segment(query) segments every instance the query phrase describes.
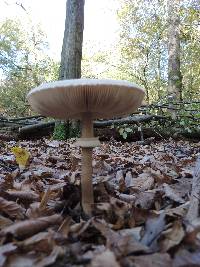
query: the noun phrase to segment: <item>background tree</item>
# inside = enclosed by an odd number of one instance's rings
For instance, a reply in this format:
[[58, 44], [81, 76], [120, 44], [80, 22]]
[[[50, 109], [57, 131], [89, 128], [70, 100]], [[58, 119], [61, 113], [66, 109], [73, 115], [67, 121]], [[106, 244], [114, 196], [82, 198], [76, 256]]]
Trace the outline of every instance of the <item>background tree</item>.
[[200, 46], [199, 42], [200, 38], [200, 17], [199, 19], [200, 1], [190, 0], [192, 1], [181, 1], [180, 12], [181, 27], [180, 31], [181, 51], [181, 70], [183, 79], [182, 82], [183, 87], [182, 93], [184, 98], [188, 100], [198, 100], [200, 95], [199, 93], [200, 77], [200, 64], [199, 66], [200, 58]]
[[[119, 57], [118, 71], [119, 77], [137, 82], [146, 88], [148, 102], [166, 101], [168, 93], [168, 58], [169, 60], [169, 83], [172, 89], [172, 78], [175, 86], [180, 98], [180, 91], [182, 91], [182, 97], [198, 98], [198, 87], [200, 83], [199, 72], [199, 66], [198, 61], [200, 53], [199, 38], [200, 38], [199, 21], [198, 15], [200, 7], [200, 2], [192, 0], [183, 0], [179, 6], [177, 1], [159, 0], [120, 0], [121, 4], [118, 13], [120, 28]], [[176, 44], [176, 49], [173, 57], [172, 55], [172, 45], [176, 38], [179, 39]], [[168, 7], [174, 10], [169, 12], [170, 25], [168, 22]], [[168, 37], [175, 39], [170, 39], [170, 44], [168, 47]], [[170, 57], [168, 57], [168, 49], [169, 47]], [[174, 76], [173, 72], [173, 67], [176, 72]], [[173, 61], [176, 59], [176, 67]], [[171, 6], [176, 3], [175, 7]]]
[[178, 101], [182, 100], [182, 76], [180, 66], [180, 54], [181, 56], [180, 47], [180, 0], [168, 0], [168, 92], [170, 96], [174, 100]]
[[59, 76], [60, 79], [72, 79], [81, 77], [81, 70], [82, 48], [83, 39], [84, 19], [84, 0], [67, 0], [66, 5], [66, 12], [65, 27], [61, 57], [60, 75]]
[[[81, 71], [82, 49], [83, 38], [84, 20], [84, 0], [67, 0], [66, 5], [66, 11], [65, 28], [62, 48], [60, 69], [59, 78], [60, 80], [67, 79], [73, 79], [81, 77]], [[78, 123], [74, 121], [66, 123], [57, 122], [54, 132], [54, 138], [63, 138], [76, 136], [79, 130]]]
[[120, 69], [126, 79], [135, 81], [145, 87], [147, 93], [146, 97], [148, 102], [162, 97], [164, 89], [166, 85], [166, 18], [166, 6], [163, 1], [155, 0], [150, 1], [146, 0], [138, 1], [140, 0], [129, 0], [127, 1], [121, 0], [121, 7], [119, 10], [118, 15], [120, 26], [120, 48], [121, 54], [120, 63]]
[[26, 100], [27, 91], [45, 81], [54, 80], [57, 74], [58, 66], [48, 55], [48, 45], [45, 34], [44, 34], [39, 26], [27, 25], [25, 29], [20, 21], [7, 19], [7, 20], [0, 24], [0, 30], [1, 34], [0, 41], [0, 61], [2, 76], [0, 87], [0, 100], [1, 106], [8, 115], [12, 115], [23, 116], [29, 114], [29, 109]]

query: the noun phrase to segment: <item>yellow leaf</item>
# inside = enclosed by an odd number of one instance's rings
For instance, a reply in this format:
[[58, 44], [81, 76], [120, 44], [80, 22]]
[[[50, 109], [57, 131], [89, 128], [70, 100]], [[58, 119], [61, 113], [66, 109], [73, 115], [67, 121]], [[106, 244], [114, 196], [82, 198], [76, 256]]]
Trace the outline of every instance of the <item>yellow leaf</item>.
[[18, 164], [20, 169], [26, 168], [24, 167], [28, 164], [30, 156], [30, 153], [24, 149], [20, 147], [13, 147], [11, 150], [15, 156], [16, 157], [16, 161]]

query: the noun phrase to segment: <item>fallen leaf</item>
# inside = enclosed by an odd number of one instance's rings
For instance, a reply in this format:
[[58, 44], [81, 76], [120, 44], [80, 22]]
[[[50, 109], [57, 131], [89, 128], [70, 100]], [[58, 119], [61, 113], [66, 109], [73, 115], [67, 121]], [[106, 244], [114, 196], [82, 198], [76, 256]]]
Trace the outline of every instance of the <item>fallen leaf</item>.
[[168, 229], [162, 233], [161, 241], [159, 242], [160, 246], [162, 252], [166, 252], [173, 247], [179, 244], [183, 239], [185, 235], [185, 231], [184, 230], [181, 222], [179, 221], [175, 221], [170, 229]]
[[67, 217], [63, 222], [60, 227], [59, 226], [58, 233], [59, 233], [65, 238], [67, 238], [70, 230], [71, 217]]
[[13, 147], [11, 150], [15, 156], [16, 157], [16, 161], [18, 164], [21, 171], [25, 170], [24, 169], [28, 163], [30, 157], [30, 153], [26, 150], [20, 147]]
[[164, 183], [163, 186], [164, 191], [165, 195], [165, 196], [174, 201], [182, 204], [186, 202], [185, 201], [172, 187], [167, 184]]
[[35, 202], [31, 204], [30, 203], [29, 207], [26, 212], [26, 216], [31, 219], [35, 219], [39, 217], [46, 216], [50, 216], [54, 214], [54, 208], [50, 207], [42, 207], [42, 208], [40, 207], [41, 203], [39, 202]]
[[151, 255], [134, 256], [127, 258], [129, 259], [128, 262], [131, 263], [127, 266], [142, 267], [172, 267], [172, 261], [169, 255], [170, 254], [164, 253], [155, 253]]
[[122, 230], [117, 232], [112, 230], [109, 226], [109, 225], [104, 222], [106, 221], [96, 220], [92, 220], [92, 224], [96, 227], [95, 228], [99, 230], [106, 239], [106, 245], [110, 250], [114, 252], [117, 258], [119, 258], [123, 256], [125, 256], [132, 253], [147, 252], [148, 248], [140, 243], [136, 240], [134, 235], [130, 232], [124, 232], [123, 234]]
[[178, 252], [175, 256], [172, 267], [199, 267], [200, 265], [200, 252], [199, 250], [195, 252], [190, 252], [185, 249], [183, 249], [179, 251]]
[[58, 256], [62, 256], [64, 253], [64, 249], [58, 246], [55, 246], [51, 253], [48, 255], [36, 254], [30, 253], [26, 254], [22, 254], [14, 255], [10, 256], [7, 262], [6, 267], [44, 267], [53, 264], [56, 260]]
[[34, 267], [41, 267], [48, 266], [54, 263], [55, 263], [56, 259], [60, 256], [64, 256], [65, 252], [65, 249], [59, 246], [55, 246], [50, 254], [45, 257], [44, 257], [37, 262], [35, 263]]
[[134, 203], [136, 207], [139, 207], [145, 209], [150, 209], [153, 205], [155, 201], [156, 191], [154, 190], [148, 190], [150, 191], [141, 192], [135, 195], [135, 199], [136, 199], [135, 203]]
[[7, 255], [8, 257], [11, 253], [12, 254], [17, 251], [17, 246], [13, 245], [15, 244], [9, 243], [8, 244], [2, 245], [0, 247], [0, 267], [4, 267], [5, 265], [6, 259], [7, 261]]
[[49, 232], [41, 232], [31, 237], [17, 243], [18, 248], [23, 251], [36, 251], [45, 253], [49, 254], [51, 252], [55, 245], [55, 242], [53, 238], [53, 233]]
[[98, 255], [94, 256], [94, 258], [92, 260], [91, 264], [88, 266], [93, 267], [100, 267], [104, 266], [109, 267], [120, 267], [119, 263], [117, 261], [115, 256], [113, 252], [108, 249]]
[[6, 214], [11, 218], [22, 219], [24, 218], [25, 209], [21, 207], [21, 206], [16, 203], [12, 201], [8, 201], [1, 197], [0, 198], [0, 210]]
[[145, 224], [144, 234], [141, 240], [141, 243], [148, 246], [152, 248], [156, 248], [158, 239], [162, 233], [162, 232], [165, 228], [166, 223], [165, 220], [165, 213], [161, 213], [158, 217], [150, 218], [148, 218]]
[[142, 174], [138, 176], [139, 177], [133, 179], [132, 184], [130, 187], [131, 187], [131, 190], [138, 192], [138, 191], [140, 192], [152, 189], [154, 184], [154, 178], [149, 174], [151, 173], [142, 173]]
[[15, 190], [11, 189], [13, 190], [10, 190], [6, 191], [12, 200], [17, 200], [17, 199], [22, 202], [30, 202], [28, 203], [32, 202], [40, 200], [39, 199], [39, 195], [32, 190], [27, 191]]
[[130, 187], [133, 186], [133, 177], [130, 171], [129, 170], [126, 174], [125, 179], [125, 183], [126, 187]]
[[0, 229], [4, 229], [3, 228], [12, 224], [13, 224], [13, 221], [8, 218], [4, 217], [5, 216], [0, 215]]
[[11, 235], [17, 239], [23, 239], [31, 236], [39, 232], [44, 230], [50, 226], [57, 225], [55, 224], [60, 224], [62, 221], [62, 216], [60, 215], [55, 214], [55, 215], [44, 217], [39, 218], [34, 220], [27, 220], [19, 222], [16, 223], [10, 226], [6, 227], [2, 230], [0, 231], [0, 235], [1, 237], [9, 235], [10, 236]]
[[190, 205], [189, 201], [181, 205], [174, 208], [170, 208], [165, 210], [166, 215], [176, 217], [185, 217], [185, 215], [186, 215], [189, 208], [189, 203]]

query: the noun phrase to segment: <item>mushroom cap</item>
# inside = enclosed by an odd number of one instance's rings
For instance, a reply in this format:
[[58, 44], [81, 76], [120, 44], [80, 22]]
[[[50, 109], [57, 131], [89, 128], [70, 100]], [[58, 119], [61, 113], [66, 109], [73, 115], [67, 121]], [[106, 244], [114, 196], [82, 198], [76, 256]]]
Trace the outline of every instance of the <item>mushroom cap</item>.
[[60, 119], [66, 119], [73, 118], [80, 119], [84, 113], [90, 113], [93, 118], [109, 118], [127, 115], [135, 111], [140, 106], [145, 94], [145, 90], [133, 83], [125, 81], [109, 80], [87, 79], [72, 79], [70, 80], [64, 80], [42, 84], [30, 91], [27, 97], [28, 101], [34, 110], [43, 115]]

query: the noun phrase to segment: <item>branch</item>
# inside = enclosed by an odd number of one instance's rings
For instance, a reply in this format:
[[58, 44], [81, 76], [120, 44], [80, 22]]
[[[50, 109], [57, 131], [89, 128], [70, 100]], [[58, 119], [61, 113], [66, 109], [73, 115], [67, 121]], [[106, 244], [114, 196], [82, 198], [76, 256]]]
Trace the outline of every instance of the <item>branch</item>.
[[140, 122], [147, 122], [153, 120], [167, 120], [169, 117], [157, 115], [137, 115], [139, 116], [125, 117], [127, 118], [118, 119], [103, 121], [95, 121], [94, 123], [94, 127], [103, 127], [110, 126], [114, 124], [122, 125], [123, 124], [136, 124]]
[[30, 125], [20, 128], [19, 131], [20, 134], [28, 134], [28, 133], [37, 131], [42, 129], [52, 127], [52, 129], [55, 125], [55, 121], [51, 121], [51, 122], [40, 123], [32, 125]]

